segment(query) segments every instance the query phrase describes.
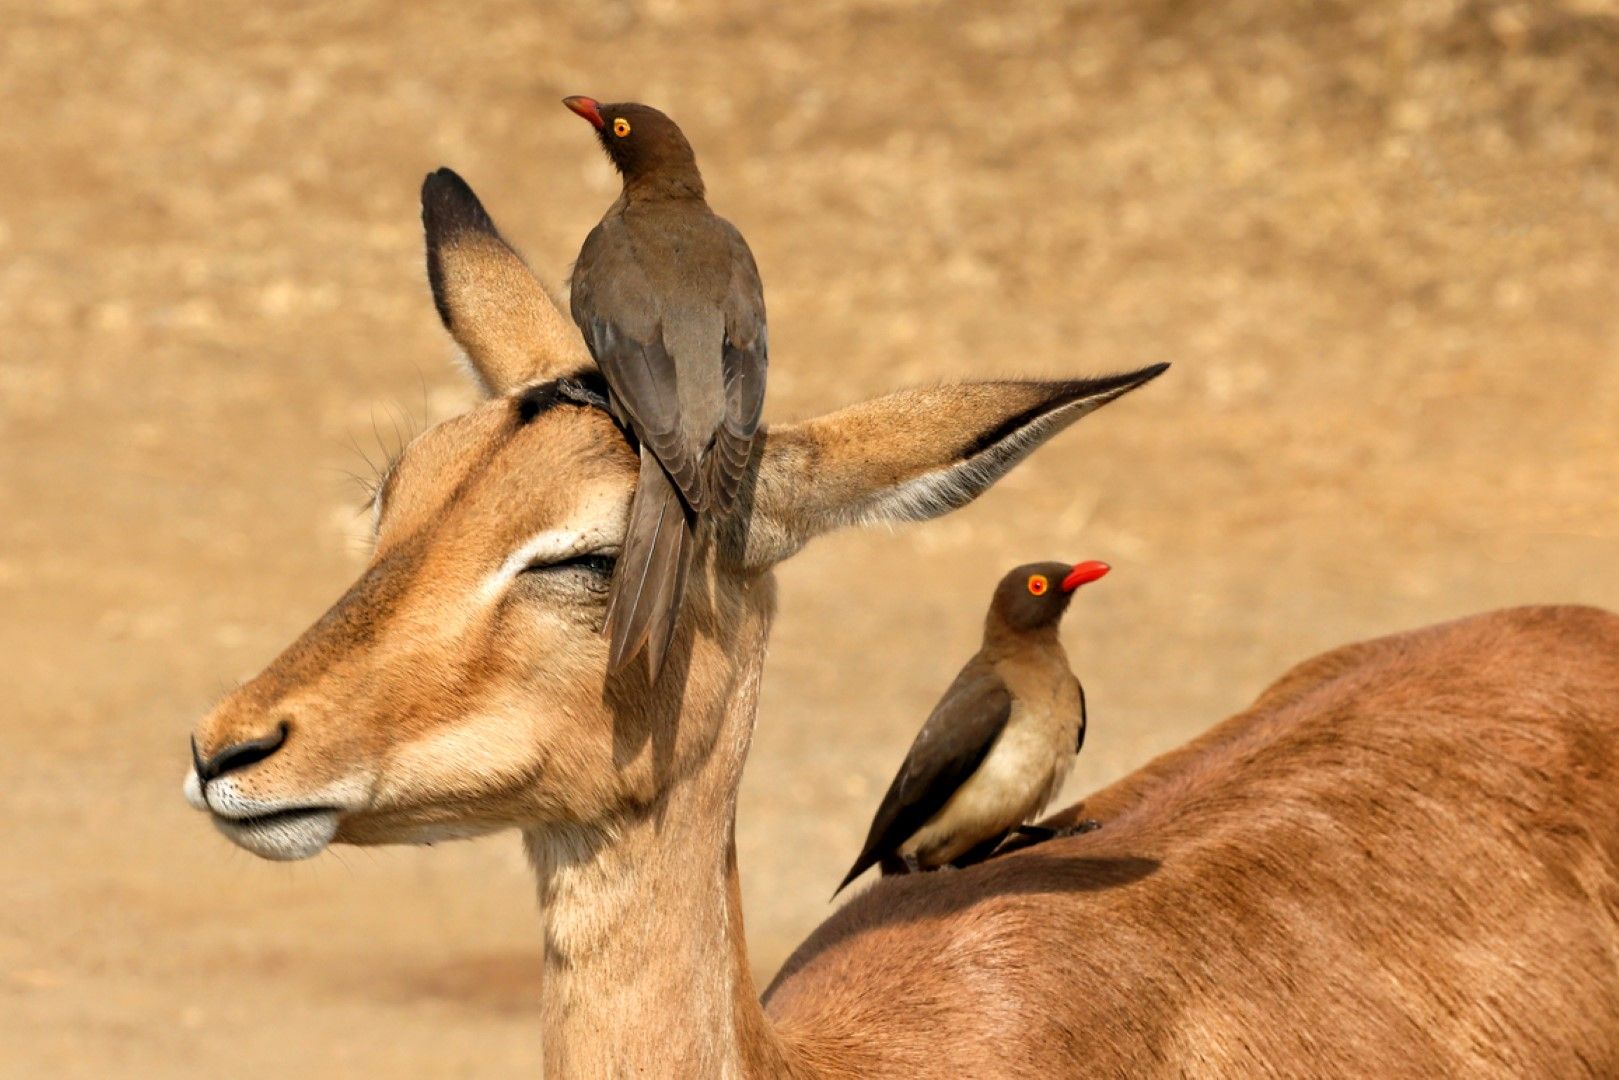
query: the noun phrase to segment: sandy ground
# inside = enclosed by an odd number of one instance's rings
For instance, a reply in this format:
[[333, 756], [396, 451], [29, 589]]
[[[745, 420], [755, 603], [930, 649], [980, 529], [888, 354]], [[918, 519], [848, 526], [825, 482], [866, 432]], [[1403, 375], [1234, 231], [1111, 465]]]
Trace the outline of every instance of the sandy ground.
[[0, 735], [0, 1074], [8, 1077], [498, 1077], [536, 1073], [537, 917], [515, 837], [422, 850], [339, 850], [307, 865], [272, 866], [231, 848], [179, 799], [187, 728], [226, 686], [253, 673], [344, 588], [362, 562], [359, 474], [404, 435], [469, 401], [423, 284], [415, 197], [421, 174], [443, 162], [463, 171], [539, 270], [555, 282], [615, 189], [606, 162], [557, 98], [572, 91], [663, 104], [697, 144], [715, 204], [749, 235], [766, 279], [774, 351], [769, 417], [801, 417], [900, 385], [959, 377], [1091, 373], [1171, 359], [1171, 375], [1069, 431], [971, 509], [927, 526], [825, 539], [788, 566], [739, 829], [754, 963], [764, 977], [817, 921], [908, 738], [974, 641], [988, 590], [1005, 567], [1033, 557], [1107, 558], [1116, 573], [1084, 594], [1065, 631], [1091, 700], [1092, 732], [1069, 793], [1111, 780], [1239, 707], [1288, 664], [1331, 644], [1508, 603], [1571, 599], [1619, 607], [1619, 4], [1611, 0], [1183, 4], [1177, 0], [745, 2], [223, 4], [129, 0], [0, 0]]

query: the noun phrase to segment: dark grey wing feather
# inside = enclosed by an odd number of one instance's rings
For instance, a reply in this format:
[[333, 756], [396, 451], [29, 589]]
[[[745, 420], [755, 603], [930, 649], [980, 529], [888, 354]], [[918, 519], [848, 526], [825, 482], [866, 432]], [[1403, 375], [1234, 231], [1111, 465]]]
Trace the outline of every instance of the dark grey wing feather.
[[616, 672], [645, 647], [652, 676], [657, 677], [675, 629], [692, 549], [691, 514], [704, 503], [701, 462], [681, 433], [676, 365], [664, 338], [661, 306], [618, 217], [609, 216], [588, 235], [574, 269], [569, 309], [608, 385], [613, 413], [634, 430], [641, 444], [641, 467], [625, 539], [609, 595], [605, 629], [610, 641], [609, 668]]
[[689, 507], [700, 510], [706, 503], [702, 479], [701, 447], [690, 447], [681, 427], [676, 364], [665, 339], [660, 301], [635, 256], [634, 248], [619, 219], [609, 216], [588, 235], [575, 265], [569, 309], [612, 393], [615, 407], [622, 412], [641, 442], [649, 448], [667, 471]]
[[862, 872], [896, 850], [941, 809], [982, 762], [1010, 717], [1012, 697], [1002, 681], [988, 665], [976, 660], [963, 669], [926, 721], [875, 815], [862, 852], [836, 891], [840, 891]]
[[1087, 723], [1087, 713], [1086, 700], [1083, 685], [1076, 680], [1079, 698], [1079, 723], [1075, 751], [1076, 755], [1082, 751], [1086, 735]]
[[754, 257], [740, 233], [728, 222], [718, 218], [730, 241], [731, 279], [724, 302], [725, 336], [721, 359], [727, 406], [706, 465], [708, 478], [707, 487], [713, 505], [722, 512], [732, 506], [746, 470], [761, 419], [768, 371], [768, 333], [762, 287]]
[[622, 412], [637, 436], [663, 466], [687, 505], [696, 511], [706, 506], [700, 458], [693, 454], [682, 433], [675, 398], [675, 364], [659, 333], [647, 342], [638, 341], [623, 333], [614, 323], [598, 318], [591, 322], [584, 333], [591, 352], [608, 383], [614, 403]]

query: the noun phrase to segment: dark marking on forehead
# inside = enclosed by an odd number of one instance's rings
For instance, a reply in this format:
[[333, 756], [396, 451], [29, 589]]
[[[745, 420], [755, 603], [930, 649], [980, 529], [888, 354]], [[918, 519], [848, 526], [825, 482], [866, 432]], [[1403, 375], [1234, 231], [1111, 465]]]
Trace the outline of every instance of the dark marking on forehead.
[[524, 426], [558, 404], [572, 404], [599, 409], [610, 414], [605, 379], [596, 371], [583, 371], [557, 380], [535, 384], [522, 390], [514, 399], [518, 427]]
[[[476, 450], [464, 446], [454, 461], [443, 460], [445, 447], [439, 446], [427, 460], [439, 459], [439, 484], [450, 489], [439, 501], [441, 508], [449, 508], [461, 500], [467, 490], [528, 425], [560, 404], [597, 410], [612, 422], [633, 452], [639, 449], [632, 435], [613, 413], [605, 379], [592, 368], [555, 380], [533, 384], [501, 401], [488, 403], [491, 408], [503, 405], [510, 410], [507, 424], [481, 408], [423, 434], [429, 439], [444, 426], [482, 416], [493, 422], [493, 430], [480, 423], [470, 430], [480, 431]], [[376, 503], [379, 525], [402, 470], [393, 467], [382, 486]], [[598, 449], [605, 454], [622, 454], [622, 444], [592, 442], [586, 450], [573, 452], [593, 457]]]
[[594, 369], [587, 369], [557, 380], [536, 384], [521, 391], [514, 399], [516, 426], [519, 430], [558, 405], [569, 404], [601, 410], [633, 446], [637, 445], [632, 433], [611, 408], [607, 383], [602, 375]]

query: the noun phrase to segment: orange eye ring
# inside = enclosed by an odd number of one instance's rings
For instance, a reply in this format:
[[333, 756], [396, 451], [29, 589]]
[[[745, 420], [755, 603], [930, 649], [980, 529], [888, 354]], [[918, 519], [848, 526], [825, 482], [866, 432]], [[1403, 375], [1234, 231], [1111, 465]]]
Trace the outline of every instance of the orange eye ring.
[[1044, 575], [1036, 574], [1029, 577], [1027, 584], [1027, 588], [1030, 594], [1038, 597], [1043, 595], [1048, 591], [1049, 585], [1048, 579]]
[[631, 125], [626, 119], [620, 118], [615, 118], [612, 124], [612, 128], [614, 135], [621, 138], [628, 135], [631, 130]]

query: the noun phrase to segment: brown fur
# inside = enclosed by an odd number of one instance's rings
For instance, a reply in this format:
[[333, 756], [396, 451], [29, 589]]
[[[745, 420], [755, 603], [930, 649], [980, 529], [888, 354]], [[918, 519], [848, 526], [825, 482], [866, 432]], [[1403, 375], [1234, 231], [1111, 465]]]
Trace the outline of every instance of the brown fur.
[[[748, 564], [770, 545], [787, 554], [848, 518], [834, 507], [806, 517], [799, 452], [817, 461], [868, 517], [917, 516], [911, 502], [884, 503], [884, 494], [919, 477], [942, 476], [970, 498], [1000, 474], [960, 455], [955, 429], [920, 443], [839, 439], [835, 425], [789, 425], [768, 434], [754, 463], [745, 531], [699, 549], [688, 604], [663, 678], [652, 688], [638, 665], [609, 679], [600, 625], [605, 599], [549, 592], [547, 582], [514, 582], [498, 597], [483, 596], [484, 581], [528, 536], [579, 521], [621, 540], [636, 460], [605, 412], [573, 404], [559, 404], [522, 425], [514, 399], [507, 396], [429, 430], [407, 447], [390, 477], [373, 564], [344, 598], [259, 676], [226, 698], [196, 729], [202, 757], [286, 723], [288, 740], [271, 757], [227, 778], [246, 797], [287, 805], [331, 804], [330, 790], [360, 793], [344, 802], [336, 841], [356, 844], [419, 842], [521, 827], [537, 870], [546, 925], [546, 1056], [558, 1075], [608, 1075], [655, 1068], [660, 1075], [714, 1075], [755, 1057], [777, 1055], [747, 969], [734, 891], [733, 807], [749, 742], [774, 596], [773, 576]], [[999, 411], [977, 386], [960, 389], [991, 430], [1023, 411], [1031, 397], [1078, 415], [1096, 406], [1062, 384], [1002, 384]], [[917, 405], [949, 399], [943, 390], [892, 395], [842, 413], [874, 428], [914, 429]], [[647, 1017], [634, 1029], [603, 1027], [603, 1014]], [[1110, 398], [1123, 391], [1115, 380], [1095, 392]]]
[[[1582, 609], [1510, 612], [1339, 651], [1295, 671], [1248, 713], [1106, 791], [1084, 808], [1107, 827], [962, 871], [887, 882], [854, 902], [813, 936], [770, 991], [768, 1020], [748, 975], [733, 838], [736, 791], [747, 752], [775, 595], [769, 568], [820, 533], [850, 522], [928, 517], [969, 502], [1046, 437], [1162, 370], [1076, 383], [994, 383], [902, 393], [767, 434], [747, 473], [739, 525], [700, 547], [665, 675], [654, 688], [633, 669], [610, 679], [600, 627], [605, 594], [584, 571], [514, 573], [529, 540], [562, 531], [601, 551], [621, 542], [637, 458], [599, 408], [559, 403], [523, 422], [519, 398], [501, 395], [413, 440], [389, 477], [373, 563], [344, 597], [259, 676], [226, 698], [195, 732], [202, 759], [286, 724], [287, 739], [269, 756], [209, 782], [210, 811], [246, 847], [257, 816], [324, 807], [340, 843], [402, 843], [522, 828], [539, 882], [545, 933], [544, 1055], [551, 1075], [751, 1076], [1437, 1074], [1595, 1075], [1619, 1070], [1616, 718], [1619, 712], [1619, 619]], [[515, 289], [509, 310], [540, 311], [545, 295], [497, 246], [479, 241], [440, 263], [435, 295], [496, 395], [573, 370], [574, 347], [526, 353], [527, 338], [480, 333], [487, 297]]]
[[1589, 608], [1530, 608], [1504, 611], [1337, 650], [1295, 668], [1247, 710], [1054, 819], [1096, 816], [1107, 823], [1096, 833], [1032, 846], [965, 871], [883, 881], [833, 916], [791, 958], [765, 998], [785, 1040], [834, 1061], [838, 1046], [861, 1047], [858, 1066], [844, 1075], [1542, 1077], [1619, 1075], [1619, 617]]

